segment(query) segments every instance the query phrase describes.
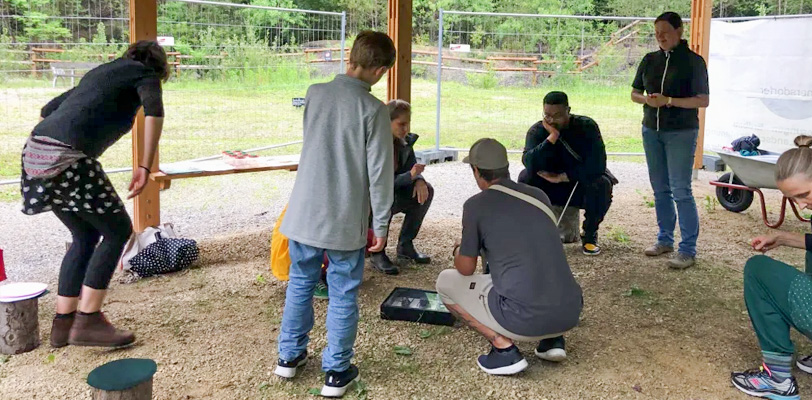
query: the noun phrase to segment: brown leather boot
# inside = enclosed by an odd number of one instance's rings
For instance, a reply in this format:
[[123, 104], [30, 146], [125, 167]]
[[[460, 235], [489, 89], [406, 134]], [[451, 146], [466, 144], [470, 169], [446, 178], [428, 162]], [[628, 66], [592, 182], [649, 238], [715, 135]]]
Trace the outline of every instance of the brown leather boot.
[[50, 340], [51, 347], [56, 348], [60, 348], [68, 345], [68, 340], [69, 334], [75, 319], [75, 313], [71, 313], [69, 316], [61, 318], [54, 317], [51, 333]]
[[122, 347], [130, 345], [135, 342], [135, 336], [132, 332], [116, 329], [106, 318], [101, 311], [91, 314], [83, 314], [77, 312], [74, 322], [69, 334], [68, 343], [72, 345], [81, 346], [116, 347]]

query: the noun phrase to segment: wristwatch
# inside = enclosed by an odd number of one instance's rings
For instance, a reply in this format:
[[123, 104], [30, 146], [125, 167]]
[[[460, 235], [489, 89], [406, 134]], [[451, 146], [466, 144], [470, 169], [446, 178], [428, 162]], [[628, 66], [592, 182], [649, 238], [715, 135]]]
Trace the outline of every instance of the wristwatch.
[[671, 107], [672, 105], [672, 103], [673, 97], [668, 97], [668, 99], [667, 106]]
[[458, 249], [462, 246], [456, 244], [452, 250], [452, 258], [455, 257], [456, 257]]

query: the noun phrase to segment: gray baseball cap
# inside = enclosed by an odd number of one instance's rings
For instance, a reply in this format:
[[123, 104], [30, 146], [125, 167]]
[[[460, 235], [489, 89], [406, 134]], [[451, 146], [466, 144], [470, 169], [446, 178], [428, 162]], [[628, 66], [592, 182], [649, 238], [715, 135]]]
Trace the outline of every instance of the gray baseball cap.
[[494, 139], [490, 138], [484, 138], [476, 141], [472, 146], [467, 157], [463, 158], [463, 162], [484, 170], [495, 170], [508, 167], [509, 165], [506, 148], [501, 143]]

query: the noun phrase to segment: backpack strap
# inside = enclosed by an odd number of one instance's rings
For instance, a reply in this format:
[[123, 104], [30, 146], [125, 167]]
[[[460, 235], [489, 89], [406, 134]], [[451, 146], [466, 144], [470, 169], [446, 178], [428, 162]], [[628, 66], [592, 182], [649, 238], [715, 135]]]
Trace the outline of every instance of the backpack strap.
[[524, 201], [538, 208], [542, 211], [557, 225], [557, 220], [553, 211], [545, 204], [536, 198], [534, 197], [506, 187], [501, 185], [491, 185], [490, 189], [496, 190], [514, 197]]
[[583, 161], [582, 157], [572, 149], [570, 145], [562, 138], [558, 139], [568, 152], [577, 162], [581, 162]]

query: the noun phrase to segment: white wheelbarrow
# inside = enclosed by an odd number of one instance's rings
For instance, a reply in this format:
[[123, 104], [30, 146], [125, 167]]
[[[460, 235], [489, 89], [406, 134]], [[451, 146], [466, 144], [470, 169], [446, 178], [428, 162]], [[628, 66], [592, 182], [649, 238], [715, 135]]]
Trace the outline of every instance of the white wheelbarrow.
[[749, 208], [756, 192], [759, 196], [763, 221], [769, 228], [779, 228], [785, 220], [786, 206], [788, 202], [798, 220], [806, 222], [811, 221], [800, 215], [798, 208], [793, 201], [784, 196], [782, 199], [779, 220], [772, 225], [768, 220], [764, 196], [761, 189], [777, 189], [775, 178], [775, 172], [776, 162], [781, 153], [768, 152], [762, 155], [754, 156], [743, 156], [736, 152], [720, 150], [716, 151], [724, 163], [729, 166], [732, 172], [723, 174], [717, 181], [710, 181], [711, 185], [716, 186], [716, 194], [719, 202], [726, 210], [734, 212], [742, 212]]

